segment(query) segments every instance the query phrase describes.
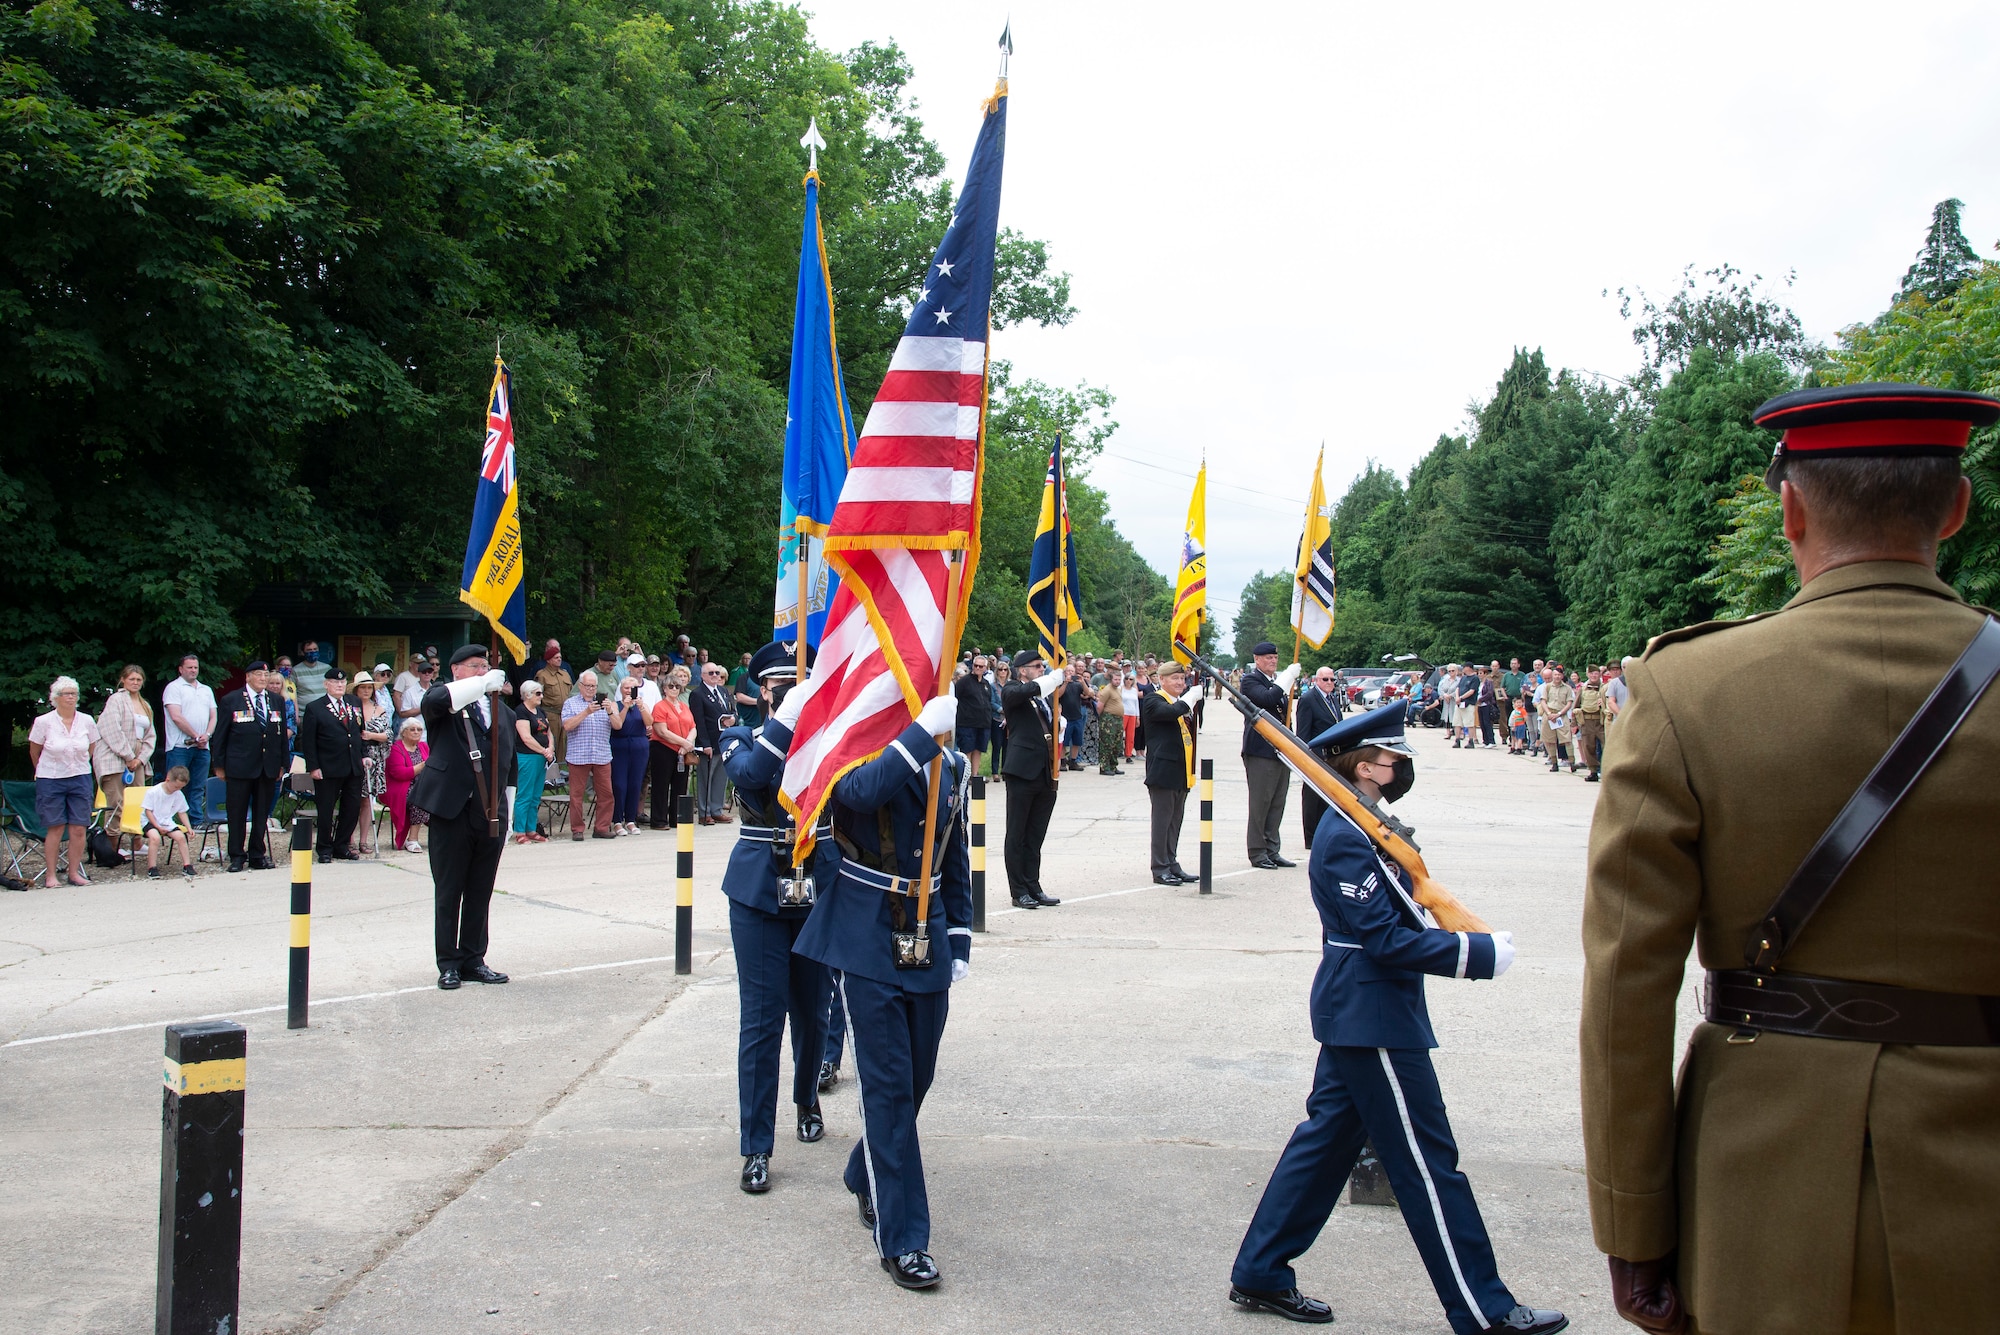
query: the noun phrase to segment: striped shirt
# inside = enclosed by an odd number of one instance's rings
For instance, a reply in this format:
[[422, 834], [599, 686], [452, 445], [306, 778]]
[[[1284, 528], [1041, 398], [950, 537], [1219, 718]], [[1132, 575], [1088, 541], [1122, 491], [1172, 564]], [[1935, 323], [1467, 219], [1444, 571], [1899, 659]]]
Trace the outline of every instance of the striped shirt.
[[[600, 708], [582, 720], [568, 736], [566, 755], [567, 763], [589, 765], [611, 763], [609, 719], [605, 710]], [[580, 693], [563, 702], [562, 717], [566, 720], [582, 715], [587, 707]], [[600, 697], [595, 703], [601, 705], [605, 702]]]

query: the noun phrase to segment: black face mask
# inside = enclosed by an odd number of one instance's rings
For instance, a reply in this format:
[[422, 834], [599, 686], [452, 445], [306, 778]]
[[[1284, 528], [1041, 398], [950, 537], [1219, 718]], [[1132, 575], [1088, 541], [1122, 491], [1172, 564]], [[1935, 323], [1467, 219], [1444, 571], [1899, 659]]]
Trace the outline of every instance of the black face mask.
[[771, 697], [771, 707], [774, 712], [782, 703], [786, 695], [796, 682], [788, 680], [782, 680], [773, 684], [767, 684], [767, 688]]
[[1394, 803], [1407, 793], [1414, 784], [1415, 775], [1413, 760], [1405, 756], [1397, 756], [1393, 763], [1394, 777], [1390, 783], [1381, 786], [1381, 794], [1384, 801]]

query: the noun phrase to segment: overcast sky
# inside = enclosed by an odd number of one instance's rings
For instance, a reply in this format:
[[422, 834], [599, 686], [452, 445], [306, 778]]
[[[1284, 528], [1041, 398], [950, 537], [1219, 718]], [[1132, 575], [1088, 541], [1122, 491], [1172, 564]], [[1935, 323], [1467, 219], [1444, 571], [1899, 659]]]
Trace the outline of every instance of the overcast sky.
[[1005, 330], [993, 343], [1025, 376], [1109, 387], [1121, 426], [1091, 475], [1141, 554], [1172, 577], [1193, 471], [1208, 456], [1211, 614], [1226, 629], [1247, 578], [1291, 563], [1314, 455], [1324, 440], [1331, 497], [1372, 457], [1404, 473], [1494, 385], [1515, 346], [1541, 347], [1552, 364], [1626, 376], [1637, 359], [1615, 290], [1670, 291], [1684, 266], [1728, 262], [1773, 281], [1797, 272], [1785, 297], [1819, 338], [1880, 312], [1912, 258], [1938, 199], [1963, 198], [1967, 236], [1987, 255], [2000, 239], [2000, 198], [1992, 184], [2000, 106], [2000, 7], [1950, 4], [1425, 5], [1096, 3], [1079, 0], [819, 0], [807, 5], [816, 39], [833, 50], [893, 38], [911, 58], [923, 120], [961, 178], [996, 67], [995, 40], [1010, 15], [1016, 46], [1001, 222], [1048, 241], [1081, 313], [1065, 330]]

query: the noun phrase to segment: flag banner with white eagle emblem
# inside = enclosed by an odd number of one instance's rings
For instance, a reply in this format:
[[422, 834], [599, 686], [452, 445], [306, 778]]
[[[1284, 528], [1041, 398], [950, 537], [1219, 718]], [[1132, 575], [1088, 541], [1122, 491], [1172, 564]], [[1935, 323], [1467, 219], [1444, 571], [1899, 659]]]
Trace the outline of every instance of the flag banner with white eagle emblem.
[[1003, 77], [989, 101], [954, 215], [915, 294], [910, 317], [860, 435], [825, 541], [826, 561], [841, 579], [805, 694], [781, 786], [781, 802], [799, 818], [798, 857], [809, 852], [813, 828], [840, 775], [881, 753], [940, 687], [941, 670], [954, 652], [977, 565], [983, 435], [990, 315], [1008, 91]]
[[[837, 346], [832, 292], [819, 209], [820, 180], [815, 169], [805, 176], [805, 216], [797, 280], [781, 498], [779, 565], [775, 588], [774, 626], [777, 639], [796, 639], [803, 620], [805, 644], [817, 649], [823, 638], [827, 614], [840, 581], [825, 565], [823, 546], [855, 450], [854, 428], [844, 389]], [[820, 144], [815, 121], [807, 141]]]
[[1326, 501], [1322, 478], [1323, 447], [1313, 475], [1295, 571], [1292, 625], [1305, 642], [1320, 648], [1334, 628], [1335, 578], [1331, 510]]
[[1188, 513], [1170, 623], [1170, 635], [1173, 658], [1184, 665], [1190, 664], [1189, 651], [1200, 653], [1199, 635], [1206, 602], [1205, 504], [1205, 458], [1196, 479]]
[[503, 361], [496, 357], [474, 508], [461, 579], [460, 599], [485, 616], [518, 665], [526, 661], [524, 570], [511, 395], [511, 373]]
[[1059, 432], [1050, 459], [1035, 538], [1031, 553], [1027, 610], [1037, 633], [1039, 652], [1051, 669], [1060, 670], [1067, 664], [1067, 635], [1083, 627], [1078, 608], [1080, 597], [1075, 545], [1068, 506]]

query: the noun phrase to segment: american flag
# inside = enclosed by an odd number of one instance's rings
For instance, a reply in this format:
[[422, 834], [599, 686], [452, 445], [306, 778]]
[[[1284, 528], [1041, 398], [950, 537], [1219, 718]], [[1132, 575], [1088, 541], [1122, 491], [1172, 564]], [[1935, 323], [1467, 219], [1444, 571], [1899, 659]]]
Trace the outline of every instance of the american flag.
[[[826, 559], [842, 576], [811, 676], [787, 761], [780, 800], [800, 818], [801, 856], [834, 784], [842, 774], [880, 753], [939, 689], [949, 627], [962, 624], [978, 550], [982, 422], [986, 389], [987, 343], [1005, 132], [1006, 90], [1004, 79], [989, 102], [954, 216], [914, 297], [912, 313], [862, 431], [825, 540]], [[965, 553], [957, 606], [949, 606], [950, 553]]]

